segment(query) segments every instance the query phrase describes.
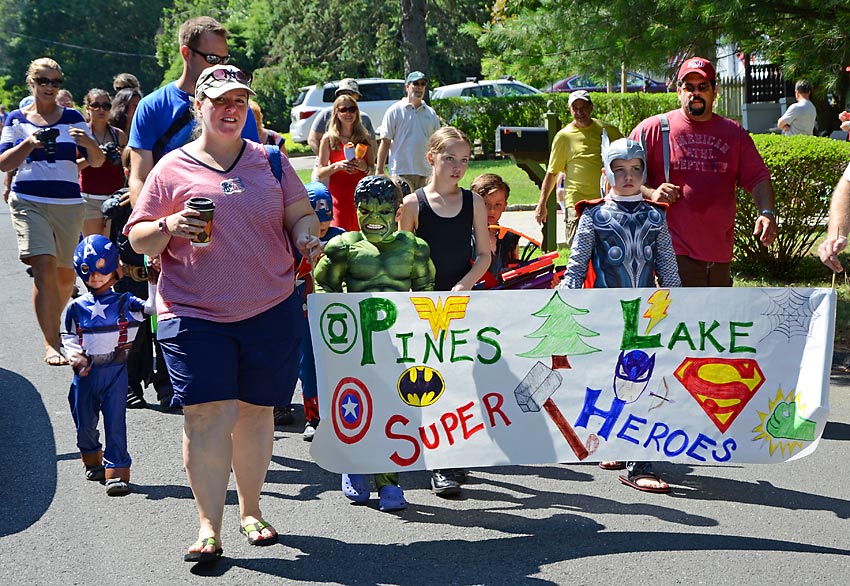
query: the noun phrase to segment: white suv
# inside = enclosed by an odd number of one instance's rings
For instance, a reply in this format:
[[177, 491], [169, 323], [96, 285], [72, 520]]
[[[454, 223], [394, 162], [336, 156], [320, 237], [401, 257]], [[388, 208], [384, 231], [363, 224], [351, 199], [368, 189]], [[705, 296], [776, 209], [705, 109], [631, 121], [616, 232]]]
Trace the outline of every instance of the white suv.
[[[317, 113], [324, 108], [332, 106], [339, 81], [327, 83], [323, 86], [317, 85], [300, 88], [300, 93], [291, 109], [291, 118], [290, 133], [293, 141], [306, 145], [310, 129]], [[358, 102], [358, 107], [370, 117], [376, 132], [380, 135], [380, 126], [385, 112], [392, 105], [406, 95], [405, 83], [402, 79], [362, 78], [356, 79], [361, 96]]]
[[467, 78], [466, 82], [441, 86], [431, 91], [431, 99], [437, 99], [454, 97], [487, 98], [509, 96], [517, 96], [539, 94], [543, 92], [533, 87], [515, 80], [512, 76], [495, 80], [478, 80], [474, 78]]

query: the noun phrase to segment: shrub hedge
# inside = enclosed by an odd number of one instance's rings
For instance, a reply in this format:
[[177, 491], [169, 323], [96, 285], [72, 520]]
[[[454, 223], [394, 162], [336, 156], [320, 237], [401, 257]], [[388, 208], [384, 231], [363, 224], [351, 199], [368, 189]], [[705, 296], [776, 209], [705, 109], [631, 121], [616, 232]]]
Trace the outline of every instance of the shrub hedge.
[[796, 274], [801, 259], [808, 254], [823, 232], [823, 224], [829, 213], [830, 196], [850, 159], [850, 143], [821, 137], [807, 136], [753, 135], [754, 142], [770, 171], [776, 198], [776, 214], [779, 230], [776, 241], [767, 249], [751, 234], [759, 211], [753, 204], [751, 196], [743, 190], [738, 191], [735, 240], [735, 260], [743, 270], [764, 276], [790, 278]]
[[[553, 110], [558, 116], [562, 127], [571, 120], [568, 104], [569, 93], [553, 93], [532, 96], [489, 98], [446, 98], [433, 101], [432, 106], [445, 123], [456, 127], [465, 132], [473, 142], [479, 140], [486, 154], [493, 154], [495, 147], [495, 134], [497, 126], [543, 126], [547, 103], [551, 100]], [[679, 104], [675, 93], [654, 94], [640, 93], [617, 94], [595, 93], [590, 95], [594, 105], [593, 117], [613, 124], [626, 134], [645, 118], [676, 108]]]

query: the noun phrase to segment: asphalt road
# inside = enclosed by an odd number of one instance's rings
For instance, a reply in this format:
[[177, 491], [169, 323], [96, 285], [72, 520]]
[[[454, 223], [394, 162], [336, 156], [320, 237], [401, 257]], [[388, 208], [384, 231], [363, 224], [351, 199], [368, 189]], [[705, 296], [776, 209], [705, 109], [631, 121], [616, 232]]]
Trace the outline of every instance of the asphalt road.
[[281, 584], [423, 585], [446, 584], [697, 584], [846, 585], [850, 568], [850, 377], [833, 376], [830, 420], [818, 451], [803, 460], [772, 466], [694, 467], [682, 464], [658, 465], [674, 489], [670, 495], [643, 494], [620, 485], [614, 474], [591, 465], [518, 467], [475, 470], [462, 499], [445, 501], [432, 495], [422, 471], [401, 476], [411, 507], [399, 514], [379, 513], [374, 499], [368, 508], [349, 505], [339, 491], [339, 478], [315, 466], [298, 427], [277, 430], [273, 460], [263, 495], [264, 514], [282, 533], [281, 544], [266, 548], [251, 548], [238, 533], [238, 511], [232, 482], [225, 514], [224, 559], [209, 571], [182, 562], [182, 554], [195, 537], [197, 520], [180, 456], [181, 416], [163, 414], [156, 408], [128, 412], [134, 493], [122, 498], [106, 498], [101, 485], [85, 481], [75, 445], [73, 426], [66, 399], [71, 370], [47, 367], [30, 300], [31, 283], [18, 259], [7, 207], [0, 207], [0, 435], [0, 585], [23, 584]]

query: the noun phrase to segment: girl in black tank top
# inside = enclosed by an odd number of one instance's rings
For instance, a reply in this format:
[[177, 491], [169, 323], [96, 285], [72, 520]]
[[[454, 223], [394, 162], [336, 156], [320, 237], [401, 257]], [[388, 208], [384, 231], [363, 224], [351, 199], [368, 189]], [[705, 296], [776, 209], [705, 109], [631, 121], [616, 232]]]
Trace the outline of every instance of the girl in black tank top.
[[[433, 170], [431, 181], [427, 186], [405, 197], [399, 229], [413, 232], [429, 244], [431, 257], [436, 269], [435, 290], [470, 290], [483, 276], [490, 264], [489, 235], [487, 229], [486, 209], [482, 199], [471, 192], [458, 186], [458, 182], [466, 172], [471, 151], [470, 141], [462, 132], [452, 127], [443, 127], [432, 135], [426, 157]], [[473, 233], [477, 244], [473, 249]]]

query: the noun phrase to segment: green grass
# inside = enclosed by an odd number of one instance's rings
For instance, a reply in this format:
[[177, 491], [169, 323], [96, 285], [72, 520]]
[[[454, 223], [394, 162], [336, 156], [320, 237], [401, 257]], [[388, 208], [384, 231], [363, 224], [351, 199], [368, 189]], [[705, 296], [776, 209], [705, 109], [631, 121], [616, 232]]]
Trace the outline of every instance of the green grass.
[[[285, 147], [288, 153], [293, 154], [312, 154], [312, 149], [307, 145], [303, 145], [299, 143], [295, 143], [291, 138], [291, 136], [288, 132], [282, 135], [285, 139]], [[309, 180], [309, 173], [308, 178]]]
[[[471, 162], [464, 178], [459, 185], [468, 188], [474, 178], [483, 173], [494, 173], [500, 176], [511, 187], [511, 193], [508, 204], [536, 204], [539, 198], [540, 189], [530, 179], [525, 172], [520, 169], [509, 160], [479, 160]], [[310, 181], [311, 170], [298, 171], [298, 175], [305, 183]], [[289, 142], [287, 142], [287, 149], [289, 149]]]

